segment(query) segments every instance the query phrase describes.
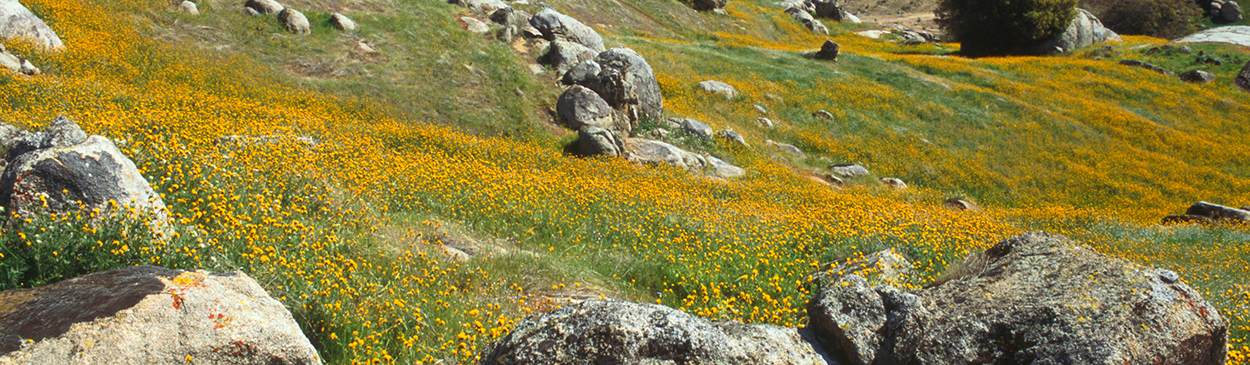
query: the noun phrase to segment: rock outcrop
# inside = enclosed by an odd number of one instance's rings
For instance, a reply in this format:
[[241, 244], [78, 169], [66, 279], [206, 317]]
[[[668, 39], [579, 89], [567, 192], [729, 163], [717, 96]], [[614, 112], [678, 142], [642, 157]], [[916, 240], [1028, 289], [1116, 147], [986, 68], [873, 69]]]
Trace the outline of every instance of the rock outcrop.
[[1223, 222], [1233, 222], [1250, 223], [1250, 211], [1201, 201], [1192, 205], [1186, 210], [1185, 214], [1192, 216], [1200, 216]]
[[547, 53], [541, 60], [555, 68], [557, 75], [565, 75], [569, 70], [582, 63], [588, 61], [593, 61], [598, 54], [598, 52], [578, 43], [563, 41], [552, 41]]
[[351, 31], [355, 30], [359, 27], [356, 22], [344, 15], [340, 13], [333, 13], [330, 18], [330, 24], [337, 29], [343, 31]]
[[706, 160], [697, 155], [667, 143], [660, 141], [638, 138], [624, 138], [624, 145], [629, 154], [630, 159], [636, 162], [648, 164], [666, 164], [689, 170], [702, 170], [706, 164]]
[[605, 50], [602, 38], [595, 30], [575, 19], [551, 9], [547, 8], [534, 15], [529, 21], [530, 25], [537, 29], [547, 41], [564, 41], [578, 43], [596, 52], [601, 52]]
[[828, 60], [837, 61], [837, 57], [840, 49], [840, 47], [837, 43], [830, 40], [826, 40], [822, 45], [821, 49], [817, 52], [812, 55], [813, 59]]
[[76, 123], [63, 116], [57, 118], [43, 131], [25, 136], [14, 142], [6, 157], [6, 167], [0, 177], [0, 204], [8, 211], [21, 212], [39, 208], [45, 204], [50, 211], [60, 212], [77, 211], [80, 207], [88, 210], [95, 209], [105, 212], [118, 206], [128, 206], [142, 212], [153, 213], [153, 227], [165, 226], [166, 206], [137, 169], [133, 162], [119, 151], [111, 140], [97, 135], [87, 136]]
[[1212, 82], [1216, 79], [1215, 75], [1209, 72], [1201, 70], [1193, 70], [1181, 73], [1177, 76], [1183, 81], [1193, 83], [1204, 84]]
[[566, 126], [572, 129], [579, 129], [585, 126], [590, 126], [608, 129], [614, 129], [611, 106], [592, 90], [578, 85], [570, 88], [564, 92], [557, 102], [556, 110], [560, 118]]
[[1044, 54], [1059, 52], [1068, 52], [1075, 49], [1102, 42], [1120, 40], [1119, 35], [1104, 26], [1093, 14], [1086, 10], [1078, 8], [1076, 15], [1062, 34], [1056, 38], [1044, 42], [1035, 48], [1033, 53]]
[[1242, 20], [1243, 16], [1242, 11], [1239, 5], [1236, 1], [1229, 0], [1223, 4], [1219, 11], [1220, 18], [1227, 22], [1237, 22]]
[[286, 8], [275, 0], [248, 0], [244, 5], [245, 8], [251, 9], [260, 14], [265, 14], [276, 15]]
[[622, 155], [625, 149], [622, 139], [616, 134], [609, 130], [602, 128], [587, 125], [580, 128], [578, 131], [579, 136], [577, 142], [579, 151], [582, 155], [589, 156], [618, 156]]
[[617, 301], [588, 300], [579, 304], [566, 306], [547, 314], [522, 320], [512, 332], [488, 348], [479, 363], [483, 365], [541, 364], [760, 364], [774, 365], [791, 364], [828, 364], [822, 351], [809, 331], [768, 325], [753, 325], [731, 322], [714, 323], [665, 306]]
[[629, 125], [631, 129], [642, 119], [661, 120], [663, 108], [663, 99], [653, 71], [644, 58], [629, 48], [614, 48], [598, 54], [594, 61], [601, 69], [596, 76], [585, 81], [581, 84], [596, 92], [614, 108], [614, 125]]
[[0, 19], [4, 19], [0, 24], [0, 39], [25, 38], [47, 49], [56, 50], [63, 48], [64, 44], [57, 34], [39, 18], [17, 0], [0, 0]]
[[150, 266], [133, 266], [83, 276], [32, 289], [0, 291], [0, 363], [81, 364], [173, 364], [196, 363], [245, 364], [321, 364], [318, 354], [284, 306], [270, 296], [256, 282], [242, 272], [219, 274], [198, 271], [187, 272]]
[[289, 32], [295, 34], [310, 34], [310, 25], [308, 20], [303, 13], [291, 8], [286, 8], [279, 12], [278, 17], [279, 21], [283, 24], [285, 29]]
[[1220, 364], [1226, 359], [1228, 321], [1173, 272], [1141, 266], [1101, 254], [1062, 237], [1035, 232], [1002, 241], [991, 248], [966, 260], [962, 271], [951, 274], [951, 280], [918, 291], [900, 292], [888, 287], [876, 287], [886, 309], [887, 324], [879, 330], [881, 348], [875, 358], [876, 363], [943, 364], [962, 363], [1072, 363], [1097, 364], [1144, 363], [1173, 364]]
[[698, 82], [698, 86], [704, 91], [709, 93], [721, 95], [730, 100], [737, 96], [737, 92], [734, 87], [724, 82], [712, 80]]
[[857, 164], [835, 164], [827, 167], [834, 174], [842, 178], [853, 178], [867, 176], [871, 173], [865, 168]]
[[1250, 62], [1247, 62], [1239, 72], [1234, 78], [1234, 83], [1239, 87], [1245, 91], [1250, 92]]

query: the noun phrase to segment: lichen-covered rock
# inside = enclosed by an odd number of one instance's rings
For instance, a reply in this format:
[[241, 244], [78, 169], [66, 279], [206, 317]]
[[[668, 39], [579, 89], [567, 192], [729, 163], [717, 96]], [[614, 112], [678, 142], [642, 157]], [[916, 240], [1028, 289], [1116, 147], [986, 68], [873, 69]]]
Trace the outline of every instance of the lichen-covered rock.
[[629, 159], [636, 162], [648, 164], [666, 164], [689, 170], [701, 171], [706, 164], [706, 160], [699, 156], [667, 143], [660, 141], [638, 138], [624, 138], [625, 150], [629, 152]]
[[580, 63], [594, 60], [598, 53], [593, 50], [578, 43], [562, 41], [553, 41], [550, 45], [547, 53], [542, 60], [553, 67], [559, 75], [563, 75]]
[[620, 137], [611, 131], [606, 129], [587, 125], [580, 128], [578, 131], [579, 136], [577, 142], [579, 152], [586, 156], [620, 156], [624, 151], [624, 146]]
[[21, 38], [26, 38], [47, 49], [57, 50], [63, 48], [64, 44], [57, 34], [39, 18], [17, 0], [0, 0], [0, 22], [0, 39]]
[[[911, 293], [921, 299], [912, 310], [894, 308], [889, 316], [891, 324], [879, 362], [921, 364], [1014, 363], [1095, 364], [1223, 364], [1227, 355], [1228, 321], [1196, 291], [1183, 283], [1175, 272], [1146, 267], [1103, 255], [1062, 237], [1035, 232], [1002, 241], [990, 249], [965, 261], [963, 270], [952, 274], [952, 280]], [[895, 318], [907, 317], [895, 325]]]
[[591, 90], [581, 86], [573, 86], [564, 92], [558, 100], [556, 107], [557, 113], [565, 125], [572, 129], [579, 129], [585, 126], [589, 126], [607, 129], [613, 129], [612, 107], [598, 95]]
[[739, 323], [713, 323], [665, 306], [617, 301], [588, 300], [579, 304], [566, 306], [545, 315], [528, 318], [517, 323], [514, 330], [484, 351], [480, 365], [542, 364], [676, 364], [699, 365], [728, 364], [806, 365], [828, 363], [822, 351], [814, 344], [810, 335], [801, 330], [764, 325], [751, 325]]
[[32, 289], [19, 289], [0, 292], [0, 363], [47, 364], [309, 364], [321, 364], [318, 354], [284, 306], [270, 296], [257, 283], [242, 272], [219, 274], [198, 271], [187, 272], [150, 266], [133, 266], [83, 276]]
[[302, 12], [289, 8], [285, 8], [278, 14], [278, 18], [288, 32], [295, 34], [308, 34], [311, 32], [309, 22]]
[[542, 34], [543, 38], [553, 42], [558, 40], [579, 43], [596, 52], [601, 52], [605, 50], [602, 38], [595, 30], [575, 19], [547, 7], [530, 18], [529, 23]]
[[275, 0], [248, 0], [244, 5], [245, 8], [252, 9], [259, 14], [278, 14], [286, 8]]
[[130, 159], [121, 153], [111, 140], [100, 136], [88, 136], [72, 121], [62, 116], [56, 119], [43, 131], [26, 136], [16, 141], [6, 157], [7, 166], [0, 178], [0, 204], [8, 211], [27, 211], [41, 207], [45, 202], [50, 210], [56, 212], [76, 211], [82, 207], [107, 211], [114, 206], [128, 206], [141, 212], [152, 213], [153, 227], [166, 226], [166, 207]]
[[733, 86], [723, 82], [714, 80], [706, 80], [698, 83], [698, 86], [706, 92], [723, 96], [727, 99], [732, 99], [737, 96], [737, 92]]
[[853, 178], [867, 176], [871, 173], [865, 168], [857, 164], [835, 164], [827, 167], [827, 168], [836, 175], [843, 178]]
[[330, 20], [330, 24], [337, 29], [343, 31], [351, 31], [356, 30], [358, 26], [356, 22], [344, 15], [340, 13], [332, 13]]
[[600, 66], [600, 72], [596, 77], [583, 84], [597, 93], [615, 109], [616, 124], [629, 124], [631, 129], [642, 119], [661, 120], [663, 110], [663, 99], [653, 71], [644, 58], [629, 48], [613, 48], [596, 55], [595, 62]]
[[850, 364], [859, 365], [873, 364], [882, 340], [880, 332], [887, 320], [885, 307], [880, 297], [863, 277], [853, 274], [849, 274], [824, 282], [807, 303], [809, 326], [816, 333], [830, 342], [826, 349], [831, 349], [834, 356], [844, 356]]

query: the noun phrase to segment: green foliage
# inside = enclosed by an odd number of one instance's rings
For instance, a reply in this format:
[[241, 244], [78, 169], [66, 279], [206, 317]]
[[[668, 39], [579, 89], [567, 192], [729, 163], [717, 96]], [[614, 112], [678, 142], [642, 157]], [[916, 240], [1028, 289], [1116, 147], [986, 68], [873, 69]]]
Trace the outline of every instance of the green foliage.
[[1192, 33], [1197, 30], [1194, 20], [1202, 15], [1202, 11], [1193, 1], [1183, 0], [1118, 0], [1091, 10], [1107, 27], [1121, 34], [1144, 35], [1170, 39], [1178, 38]]
[[962, 50], [965, 54], [978, 55], [1006, 54], [1026, 50], [1047, 39], [1061, 34], [1074, 17], [1077, 0], [1017, 0], [1013, 1], [983, 0], [942, 0], [936, 13], [938, 17], [937, 21], [947, 32], [962, 43]]

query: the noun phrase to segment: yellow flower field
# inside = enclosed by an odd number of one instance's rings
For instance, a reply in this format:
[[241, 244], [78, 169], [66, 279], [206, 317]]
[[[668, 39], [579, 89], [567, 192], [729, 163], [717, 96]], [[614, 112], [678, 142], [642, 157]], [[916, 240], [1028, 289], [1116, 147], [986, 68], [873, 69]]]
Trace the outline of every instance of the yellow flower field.
[[[675, 169], [641, 167], [618, 160], [568, 158], [550, 143], [473, 136], [457, 128], [396, 117], [367, 97], [346, 101], [293, 86], [247, 57], [177, 48], [153, 39], [124, 15], [164, 6], [153, 2], [34, 0], [29, 2], [68, 44], [63, 52], [44, 52], [18, 40], [4, 45], [41, 66], [46, 74], [32, 77], [0, 75], [0, 121], [35, 130], [61, 113], [72, 117], [88, 132], [115, 138], [169, 204], [179, 233], [142, 246], [121, 240], [99, 243], [99, 249], [142, 255], [130, 263], [247, 271], [290, 308], [324, 358], [334, 363], [435, 363], [446, 358], [471, 363], [484, 346], [526, 315], [553, 309], [560, 296], [580, 291], [666, 304], [703, 317], [802, 326], [806, 276], [827, 261], [892, 248], [914, 260], [916, 274], [902, 285], [913, 287], [931, 282], [967, 254], [1024, 231], [1043, 229], [1077, 238], [1105, 253], [1177, 271], [1232, 320], [1233, 363], [1244, 363], [1250, 329], [1250, 252], [1247, 228], [1160, 227], [1155, 222], [1199, 199], [1247, 199], [1245, 138], [1247, 96], [1160, 80], [1156, 74], [1078, 58], [1011, 58], [978, 60], [903, 53], [895, 46], [840, 33], [846, 70], [809, 82], [760, 72], [725, 72], [715, 76], [739, 89], [742, 100], [715, 100], [693, 90], [715, 68], [735, 70], [741, 60], [712, 48], [706, 57], [723, 63], [685, 64], [664, 49], [704, 50], [683, 40], [609, 36], [609, 40], [634, 46], [655, 63], [669, 113], [739, 130], [754, 143], [768, 137], [801, 145], [814, 155], [866, 162], [877, 174], [928, 178], [901, 193], [862, 185], [840, 189], [816, 185], [764, 151], [737, 151], [728, 157], [751, 174], [731, 182], [704, 179]], [[922, 132], [969, 112], [853, 70], [880, 65], [950, 99], [1000, 98], [1015, 110], [990, 110], [966, 127], [969, 134], [1003, 133], [1005, 141], [989, 146], [957, 146], [958, 137]], [[731, 5], [730, 16], [781, 29], [782, 39], [762, 40], [727, 31], [713, 48], [787, 56], [822, 41], [760, 5]], [[512, 242], [508, 252], [453, 262], [427, 242], [443, 224]], [[832, 135], [829, 128], [792, 113], [780, 116], [778, 131], [754, 127], [751, 103], [764, 103], [771, 109], [828, 109], [838, 119], [880, 132]], [[983, 186], [986, 210], [959, 213], [940, 205], [952, 186]], [[271, 137], [238, 144], [222, 138], [239, 135]], [[1170, 115], [1163, 125], [1142, 115]], [[874, 126], [873, 121], [895, 121], [900, 127]], [[1031, 163], [1046, 174], [1027, 174]], [[1003, 164], [1000, 152], [1020, 164]]]

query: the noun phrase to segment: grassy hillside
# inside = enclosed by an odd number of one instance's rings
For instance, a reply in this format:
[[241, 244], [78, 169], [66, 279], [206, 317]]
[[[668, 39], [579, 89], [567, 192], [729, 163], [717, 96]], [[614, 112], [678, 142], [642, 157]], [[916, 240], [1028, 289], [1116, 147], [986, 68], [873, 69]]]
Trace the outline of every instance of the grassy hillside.
[[[703, 179], [674, 169], [641, 167], [613, 159], [580, 159], [560, 154], [571, 133], [555, 125], [547, 112], [560, 92], [550, 71], [536, 76], [529, 71], [535, 50], [462, 31], [455, 18], [468, 11], [436, 1], [290, 2], [314, 23], [311, 36], [287, 35], [272, 17], [249, 18], [235, 2], [204, 1], [198, 17], [179, 14], [165, 2], [31, 0], [28, 4], [66, 41], [65, 52], [42, 52], [16, 40], [4, 43], [46, 71], [38, 77], [0, 76], [1, 121], [34, 129], [65, 113], [90, 132], [115, 138], [160, 191], [180, 224], [175, 237], [153, 236], [123, 221], [98, 229], [66, 216], [20, 224], [6, 233], [0, 264], [7, 288], [36, 285], [115, 265], [153, 263], [182, 268], [247, 271], [287, 305], [329, 362], [471, 363], [482, 346], [527, 314], [550, 310], [570, 297], [611, 297], [662, 303], [710, 318], [798, 325], [807, 295], [803, 281], [820, 263], [893, 247], [917, 264], [908, 286], [928, 284], [968, 253], [1024, 231], [1046, 229], [1086, 242], [1102, 252], [1177, 271], [1231, 320], [1236, 362], [1250, 335], [1250, 231], [1245, 227], [1158, 226], [1158, 220], [1199, 200], [1249, 206], [1250, 148], [1245, 146], [1250, 95], [1231, 85], [1232, 74], [1250, 58], [1243, 49], [1214, 45], [1194, 46], [1231, 62], [1208, 69], [1220, 77], [1213, 85], [1191, 85], [1146, 70], [1117, 65], [1119, 59], [1142, 59], [1180, 72], [1197, 67], [1190, 56], [1145, 55], [1162, 40], [1131, 37], [1124, 43], [1062, 57], [960, 59], [957, 44], [904, 47], [851, 34], [858, 26], [829, 24], [844, 53], [835, 64], [802, 57], [827, 38], [808, 33], [769, 1], [731, 1], [726, 16], [696, 13], [685, 3], [654, 0], [552, 2], [553, 6], [599, 29], [609, 46], [631, 46], [655, 66], [667, 113], [742, 132], [755, 149], [702, 145], [750, 172], [731, 182]], [[836, 162], [859, 162], [879, 176], [901, 177], [913, 188], [897, 192], [867, 185], [836, 189], [814, 184], [802, 176]], [[239, 146], [218, 143], [219, 136], [240, 135], [312, 136], [316, 146], [289, 139]], [[731, 101], [695, 90], [697, 81], [727, 81], [743, 95]], [[330, 11], [344, 11], [362, 24], [359, 33], [339, 33], [325, 24]], [[766, 138], [799, 145], [807, 159], [782, 158], [762, 144]], [[981, 212], [954, 212], [940, 204], [953, 195], [981, 202]], [[442, 253], [440, 242], [474, 249], [473, 259], [455, 262]], [[766, 130], [753, 124], [761, 104], [780, 127]], [[834, 122], [810, 117], [817, 108], [833, 113]], [[363, 41], [378, 53], [361, 51]]]

